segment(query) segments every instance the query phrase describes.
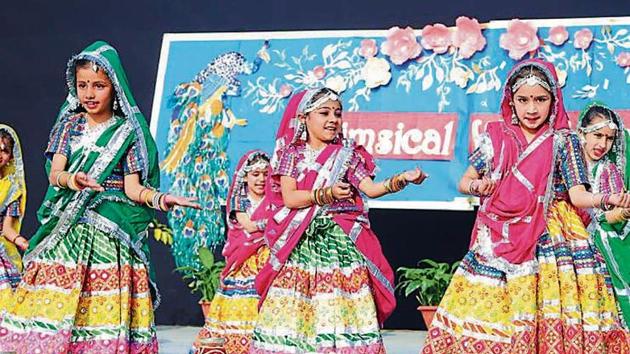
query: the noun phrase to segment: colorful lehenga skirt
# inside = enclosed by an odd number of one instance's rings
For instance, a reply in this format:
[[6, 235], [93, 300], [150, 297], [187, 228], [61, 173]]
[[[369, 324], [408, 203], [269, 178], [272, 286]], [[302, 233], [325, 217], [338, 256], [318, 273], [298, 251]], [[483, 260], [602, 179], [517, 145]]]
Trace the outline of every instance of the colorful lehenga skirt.
[[2, 317], [2, 312], [8, 308], [12, 300], [13, 292], [20, 280], [20, 275], [18, 270], [7, 253], [5, 248], [0, 241], [0, 320]]
[[204, 344], [204, 340], [215, 338], [220, 338], [225, 341], [224, 348], [228, 354], [249, 354], [251, 338], [257, 318], [259, 297], [255, 288], [255, 278], [269, 257], [269, 248], [264, 246], [251, 256], [237, 269], [224, 278], [219, 289], [211, 303], [205, 324], [196, 339], [192, 349], [193, 353]]
[[479, 232], [477, 240], [460, 265], [439, 307], [429, 331], [422, 353], [445, 353], [456, 354], [469, 353], [484, 354], [507, 353], [511, 354], [528, 353], [552, 354], [581, 353], [603, 354], [608, 353], [630, 353], [628, 345], [628, 332], [621, 324], [610, 281], [603, 259], [590, 238], [574, 208], [564, 201], [554, 201], [550, 207], [546, 233], [539, 238], [535, 259], [519, 265], [510, 264], [494, 256], [487, 228], [478, 224]]
[[42, 253], [29, 263], [13, 298], [13, 302], [0, 325], [0, 351], [14, 351], [19, 354], [52, 353], [112, 354], [117, 353], [157, 353], [157, 343], [147, 268], [133, 251], [124, 243], [89, 224], [79, 223], [71, 228], [64, 238], [54, 247]]
[[330, 217], [320, 216], [313, 220], [272, 284], [260, 310], [258, 322], [253, 334], [252, 353], [334, 353], [339, 354], [362, 353], [385, 353], [379, 329], [375, 304], [372, 294], [370, 277], [364, 256], [359, 252], [349, 237]]

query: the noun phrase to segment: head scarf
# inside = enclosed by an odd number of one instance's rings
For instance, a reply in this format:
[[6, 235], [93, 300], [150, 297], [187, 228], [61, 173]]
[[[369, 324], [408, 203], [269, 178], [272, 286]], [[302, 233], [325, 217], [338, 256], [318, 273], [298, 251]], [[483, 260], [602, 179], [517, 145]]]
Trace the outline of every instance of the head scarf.
[[[553, 197], [553, 189], [552, 184], [556, 150], [554, 146], [557, 133], [561, 131], [568, 131], [568, 116], [564, 108], [561, 89], [557, 83], [557, 75], [551, 63], [538, 59], [530, 59], [518, 63], [509, 73], [504, 89], [501, 105], [501, 114], [503, 121], [491, 123], [486, 127], [494, 149], [492, 177], [498, 182], [495, 192], [484, 200], [477, 218], [489, 228], [495, 254], [511, 263], [521, 263], [533, 259], [537, 240], [545, 229], [547, 207]], [[532, 66], [544, 73], [550, 85], [553, 100], [548, 121], [543, 124], [529, 143], [520, 126], [511, 123], [513, 113], [512, 108], [513, 93], [508, 84], [511, 78], [524, 68]], [[477, 227], [473, 232], [473, 241], [476, 237]]]
[[[226, 265], [222, 274], [223, 278], [233, 270], [236, 269], [241, 265], [262, 246], [265, 244], [262, 230], [251, 233], [247, 233], [232, 216], [232, 211], [243, 211], [243, 208], [249, 199], [246, 177], [252, 162], [263, 157], [268, 161], [269, 157], [265, 152], [258, 150], [253, 150], [246, 153], [238, 162], [228, 194], [226, 209], [228, 230], [227, 241], [223, 250], [223, 255], [226, 259]], [[249, 217], [251, 221], [266, 221], [268, 209], [270, 203], [268, 198], [263, 197], [258, 206]], [[268, 163], [267, 165], [268, 175], [270, 177], [270, 168]]]

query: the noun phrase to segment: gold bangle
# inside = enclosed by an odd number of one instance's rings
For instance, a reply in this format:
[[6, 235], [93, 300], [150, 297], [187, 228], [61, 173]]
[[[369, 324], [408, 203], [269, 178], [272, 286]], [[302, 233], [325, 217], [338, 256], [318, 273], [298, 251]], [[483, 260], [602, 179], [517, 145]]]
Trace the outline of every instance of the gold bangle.
[[70, 174], [69, 172], [68, 177], [66, 180], [66, 183], [67, 187], [75, 191], [79, 191], [79, 189], [77, 185], [75, 180], [76, 174]]
[[330, 204], [334, 203], [335, 199], [333, 192], [332, 186], [327, 188], [328, 204]]
[[66, 184], [66, 186], [63, 186], [61, 183], [61, 176], [62, 178], [64, 174], [69, 174], [69, 172], [65, 171], [61, 171], [57, 173], [56, 179], [55, 181], [56, 187], [63, 188], [68, 188]]
[[143, 198], [143, 193], [147, 192], [150, 189], [148, 188], [143, 186], [143, 189], [139, 192], [138, 199], [141, 204], [142, 202], [146, 200], [144, 199]]
[[165, 212], [169, 210], [168, 206], [166, 204], [165, 199], [167, 194], [165, 193], [163, 193], [160, 197], [159, 202], [159, 206], [161, 210]]
[[[145, 199], [145, 203], [148, 207], [152, 208], [156, 208], [152, 205], [151, 206], [151, 202], [153, 198], [157, 192], [152, 190], [150, 190], [146, 198]], [[151, 194], [152, 193], [154, 194]]]

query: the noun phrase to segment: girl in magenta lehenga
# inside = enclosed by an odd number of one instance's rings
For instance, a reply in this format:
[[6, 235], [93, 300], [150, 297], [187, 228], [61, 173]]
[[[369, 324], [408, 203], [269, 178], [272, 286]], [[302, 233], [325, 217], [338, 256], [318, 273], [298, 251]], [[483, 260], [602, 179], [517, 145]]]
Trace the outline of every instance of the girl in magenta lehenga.
[[628, 207], [628, 194], [593, 194], [588, 192], [589, 180], [580, 142], [576, 134], [570, 131], [561, 92], [553, 65], [537, 58], [518, 63], [509, 74], [505, 85], [501, 109], [502, 120], [488, 124], [487, 131], [470, 158], [471, 165], [460, 182], [460, 192], [481, 196], [481, 204], [474, 227], [470, 249], [458, 268], [430, 326], [423, 353], [482, 353], [486, 354], [503, 353], [629, 353], [627, 331], [622, 326], [604, 261], [589, 235], [576, 208], [620, 206]]
[[221, 276], [221, 285], [211, 304], [204, 328], [200, 332], [193, 346], [193, 352], [218, 338], [223, 339], [226, 352], [232, 354], [244, 354], [249, 353], [251, 336], [256, 322], [259, 298], [254, 285], [255, 277], [268, 259], [269, 251], [263, 236], [270, 206], [269, 199], [265, 197], [265, 187], [270, 171], [269, 156], [260, 150], [254, 150], [245, 154], [238, 163], [228, 194], [226, 210], [228, 217], [228, 234], [223, 253], [226, 259], [226, 265]]
[[326, 88], [302, 92], [292, 97], [285, 112], [278, 132], [272, 164], [273, 172], [267, 197], [278, 209], [270, 215], [265, 235], [271, 249], [270, 259], [256, 279], [256, 286], [261, 298], [260, 311], [252, 342], [251, 353], [385, 353], [379, 327], [395, 308], [392, 270], [383, 254], [377, 237], [370, 228], [366, 205], [359, 192], [373, 198], [401, 190], [409, 183], [421, 183], [427, 176], [418, 169], [408, 171], [376, 184], [372, 179], [375, 167], [372, 156], [361, 147], [344, 138], [341, 133], [341, 102], [337, 93]]

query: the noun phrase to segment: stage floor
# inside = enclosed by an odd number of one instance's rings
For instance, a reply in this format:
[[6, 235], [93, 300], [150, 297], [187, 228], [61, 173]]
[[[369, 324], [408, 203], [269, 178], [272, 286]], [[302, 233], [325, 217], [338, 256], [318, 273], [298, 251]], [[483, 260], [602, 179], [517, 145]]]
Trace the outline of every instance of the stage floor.
[[[160, 347], [159, 353], [164, 354], [187, 354], [191, 344], [200, 329], [197, 327], [171, 326], [158, 326], [158, 336]], [[398, 330], [383, 330], [382, 334], [388, 354], [414, 354], [419, 352], [426, 335], [426, 331]]]

